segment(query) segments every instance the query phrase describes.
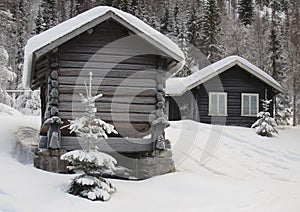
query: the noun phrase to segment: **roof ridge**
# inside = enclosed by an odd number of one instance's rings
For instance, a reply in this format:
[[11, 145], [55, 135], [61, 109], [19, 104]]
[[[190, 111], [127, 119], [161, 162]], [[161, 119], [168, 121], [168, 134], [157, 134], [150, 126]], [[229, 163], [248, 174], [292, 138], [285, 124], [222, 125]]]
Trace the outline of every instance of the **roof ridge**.
[[[284, 92], [282, 86], [271, 76], [260, 68], [251, 63], [246, 59], [236, 55], [231, 55], [207, 66], [201, 69], [199, 69], [192, 74], [180, 80], [184, 86], [184, 87], [177, 88], [175, 93], [174, 91], [173, 94], [170, 87], [176, 87], [169, 84], [173, 82], [174, 84], [175, 80], [169, 81], [167, 79], [167, 94], [176, 96], [181, 95], [185, 92], [205, 82], [219, 74], [227, 70], [235, 65], [238, 65], [244, 69], [251, 74], [255, 76], [269, 85], [280, 92]], [[169, 90], [168, 88], [169, 85]]]

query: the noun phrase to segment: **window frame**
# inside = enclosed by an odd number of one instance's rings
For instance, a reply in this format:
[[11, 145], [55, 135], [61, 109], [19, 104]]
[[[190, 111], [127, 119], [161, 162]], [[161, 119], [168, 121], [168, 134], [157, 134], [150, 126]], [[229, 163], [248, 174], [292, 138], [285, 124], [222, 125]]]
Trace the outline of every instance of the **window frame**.
[[[257, 117], [257, 115], [259, 111], [259, 94], [257, 93], [242, 93], [241, 96], [241, 116], [248, 117]], [[248, 96], [249, 100], [249, 114], [244, 114], [244, 96]], [[251, 101], [251, 97], [252, 97], [255, 96], [256, 98], [256, 114], [251, 114], [251, 104], [252, 106]]]
[[[227, 109], [227, 92], [209, 92], [209, 108], [208, 115], [211, 116], [228, 116]], [[225, 107], [224, 112], [226, 113], [222, 114], [219, 111], [219, 105], [220, 101], [219, 100], [219, 96], [221, 96], [221, 95], [225, 97]], [[217, 107], [218, 113], [212, 113], [212, 95], [217, 95]]]

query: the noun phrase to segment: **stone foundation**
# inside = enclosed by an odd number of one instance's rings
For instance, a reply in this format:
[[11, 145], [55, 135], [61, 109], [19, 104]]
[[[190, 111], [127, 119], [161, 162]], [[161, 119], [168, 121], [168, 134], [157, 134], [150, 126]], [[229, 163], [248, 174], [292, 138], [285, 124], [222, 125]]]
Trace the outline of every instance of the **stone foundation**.
[[57, 173], [68, 173], [67, 167], [68, 163], [69, 162], [60, 160], [60, 156], [67, 152], [64, 150], [60, 150], [42, 149], [38, 150], [40, 151], [36, 151], [34, 159], [34, 166], [37, 168], [47, 171]]
[[[152, 154], [136, 155], [123, 155], [116, 153], [110, 153], [118, 162], [117, 166], [118, 166], [117, 172], [109, 176], [113, 178], [142, 179], [146, 179], [151, 177], [168, 173], [175, 171], [174, 162], [172, 158], [172, 152], [169, 150], [165, 150], [161, 151], [156, 151]], [[67, 152], [64, 150], [57, 150], [43, 149], [35, 152], [34, 163], [34, 167], [47, 171], [57, 173], [68, 173], [67, 166], [68, 162], [60, 160], [60, 156]], [[126, 171], [122, 172], [122, 168], [119, 167], [124, 167]]]
[[169, 173], [175, 171], [174, 160], [173, 162], [172, 156], [172, 152], [170, 150], [166, 150], [162, 151], [156, 152], [155, 156], [151, 157], [147, 157], [142, 159], [137, 160], [138, 166], [138, 168], [136, 174], [139, 179], [149, 178], [151, 177]]

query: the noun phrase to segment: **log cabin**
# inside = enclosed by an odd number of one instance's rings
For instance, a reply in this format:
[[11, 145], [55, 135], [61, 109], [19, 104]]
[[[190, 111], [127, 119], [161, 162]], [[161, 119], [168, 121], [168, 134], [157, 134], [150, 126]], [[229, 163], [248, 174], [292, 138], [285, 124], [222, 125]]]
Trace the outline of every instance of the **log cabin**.
[[[111, 136], [107, 139], [99, 139], [97, 145], [103, 152], [115, 152], [134, 155], [144, 153], [151, 153], [158, 149], [163, 150], [168, 147], [164, 135], [164, 130], [168, 125], [165, 107], [165, 79], [180, 70], [184, 63], [184, 54], [175, 43], [148, 25], [132, 15], [111, 7], [101, 6], [92, 9], [81, 14], [31, 38], [26, 45], [23, 82], [25, 86], [33, 90], [40, 88], [41, 92], [42, 116], [42, 126], [40, 130], [40, 138], [39, 149], [58, 149], [67, 151], [81, 148], [76, 135], [70, 133], [68, 129], [60, 129], [71, 119], [82, 116], [85, 107], [80, 104], [80, 93], [85, 94], [84, 82], [88, 80], [89, 73], [93, 72], [93, 94], [104, 94], [96, 103], [98, 117], [107, 122], [114, 125], [119, 134]], [[53, 118], [58, 118], [63, 122], [54, 119], [50, 122], [45, 120]]]
[[[274, 99], [275, 96], [284, 91], [278, 82], [265, 72], [248, 61], [238, 56], [230, 56], [200, 70], [196, 70], [194, 73], [187, 77], [177, 78], [171, 78], [167, 79], [167, 86], [166, 91], [168, 102], [168, 110], [169, 120], [190, 119], [204, 123], [222, 125], [240, 126], [249, 127], [254, 123], [257, 118], [257, 113], [262, 110], [262, 106], [261, 99]], [[273, 117], [274, 104], [272, 104], [269, 111]]]

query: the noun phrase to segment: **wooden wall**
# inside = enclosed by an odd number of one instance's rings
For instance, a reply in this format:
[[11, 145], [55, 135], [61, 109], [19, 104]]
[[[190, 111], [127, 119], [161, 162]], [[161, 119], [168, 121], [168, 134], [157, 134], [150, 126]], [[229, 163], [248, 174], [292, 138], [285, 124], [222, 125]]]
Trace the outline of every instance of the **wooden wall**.
[[[157, 56], [161, 53], [145, 41], [136, 37], [132, 40], [128, 42], [121, 42], [114, 45], [106, 46], [117, 40], [125, 37], [131, 34], [126, 28], [111, 20], [109, 20], [80, 35], [60, 46], [56, 54], [58, 63], [58, 90], [59, 94], [58, 99], [58, 116], [62, 118], [66, 124], [68, 119], [81, 116], [85, 110], [84, 106], [80, 102], [81, 98], [78, 93], [86, 94], [84, 86], [84, 81], [89, 82], [89, 72], [93, 72], [93, 94], [103, 93], [103, 97], [99, 98], [96, 103], [98, 111], [97, 115], [103, 120], [113, 124], [122, 137], [126, 137], [139, 138], [151, 133], [149, 116], [156, 111], [158, 101], [156, 97], [157, 91], [157, 80], [159, 69], [166, 71], [168, 61], [165, 57]], [[62, 136], [68, 136], [69, 132], [63, 129]], [[145, 49], [152, 54], [144, 54]], [[42, 129], [45, 133], [48, 129]]]

